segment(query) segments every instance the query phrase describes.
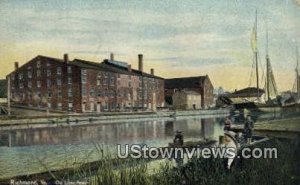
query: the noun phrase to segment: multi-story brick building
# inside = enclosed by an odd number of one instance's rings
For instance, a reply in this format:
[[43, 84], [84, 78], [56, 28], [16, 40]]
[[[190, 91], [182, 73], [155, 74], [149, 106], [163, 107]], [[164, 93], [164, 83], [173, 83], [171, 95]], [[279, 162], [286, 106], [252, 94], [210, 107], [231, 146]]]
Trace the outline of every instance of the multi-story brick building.
[[114, 60], [112, 54], [110, 60], [105, 60], [101, 63], [94, 62], [77, 59], [70, 62], [66, 53], [64, 59], [60, 59], [42, 56], [37, 56], [19, 68], [17, 61], [15, 64], [15, 70], [6, 77], [10, 82], [11, 100], [17, 105], [21, 105], [30, 107], [77, 112], [91, 112], [114, 111], [121, 111], [130, 109], [150, 109], [154, 110], [158, 107], [163, 106], [164, 102], [164, 80], [154, 75], [154, 70], [151, 68], [151, 74], [143, 72], [143, 56], [139, 54], [139, 70], [131, 69], [131, 65], [124, 62], [119, 62]]
[[188, 77], [181, 78], [165, 79], [165, 93], [166, 99], [168, 103], [172, 104], [172, 97], [175, 91], [178, 90], [184, 90], [198, 92], [201, 96], [201, 106], [202, 108], [206, 108], [212, 106], [214, 103], [213, 86], [207, 74], [206, 76]]

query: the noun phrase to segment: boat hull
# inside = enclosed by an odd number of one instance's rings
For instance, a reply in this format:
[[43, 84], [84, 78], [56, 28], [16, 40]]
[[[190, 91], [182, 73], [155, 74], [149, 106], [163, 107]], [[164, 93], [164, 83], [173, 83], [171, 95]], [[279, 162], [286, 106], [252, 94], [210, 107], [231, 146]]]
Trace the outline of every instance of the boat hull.
[[257, 106], [257, 109], [261, 112], [269, 113], [272, 112], [279, 112], [283, 110], [281, 106]]

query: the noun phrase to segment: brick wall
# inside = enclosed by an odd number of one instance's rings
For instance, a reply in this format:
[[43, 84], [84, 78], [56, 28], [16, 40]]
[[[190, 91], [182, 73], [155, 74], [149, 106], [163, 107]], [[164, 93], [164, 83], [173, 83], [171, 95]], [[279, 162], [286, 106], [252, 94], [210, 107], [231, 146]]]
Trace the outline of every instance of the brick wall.
[[83, 68], [66, 61], [47, 57], [37, 56], [10, 74], [12, 99], [16, 104], [25, 106], [55, 109], [64, 111], [83, 112], [121, 111], [130, 108], [135, 108], [142, 107], [142, 89], [144, 89], [144, 100], [145, 108], [149, 108], [163, 106], [164, 102], [164, 83], [163, 79], [144, 77], [144, 88], [142, 85], [142, 77], [138, 75], [121, 74], [97, 68]]

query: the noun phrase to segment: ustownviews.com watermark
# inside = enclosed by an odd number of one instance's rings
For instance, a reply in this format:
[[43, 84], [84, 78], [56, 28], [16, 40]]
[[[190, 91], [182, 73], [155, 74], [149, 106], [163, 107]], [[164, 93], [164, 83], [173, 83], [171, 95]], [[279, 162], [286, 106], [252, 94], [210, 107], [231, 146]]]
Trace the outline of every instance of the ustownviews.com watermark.
[[140, 146], [142, 145], [134, 144], [130, 145], [128, 144], [122, 145], [118, 144], [117, 147], [117, 156], [122, 159], [127, 158], [141, 158], [148, 159], [169, 158], [167, 159], [175, 158], [177, 159], [186, 157], [190, 159], [190, 158], [194, 157], [201, 158], [246, 158], [244, 159], [253, 158], [257, 159], [260, 158], [277, 158], [277, 148], [249, 148], [245, 147], [238, 151], [236, 147], [211, 147], [201, 148], [193, 147], [195, 148], [179, 147], [149, 147], [146, 145]]

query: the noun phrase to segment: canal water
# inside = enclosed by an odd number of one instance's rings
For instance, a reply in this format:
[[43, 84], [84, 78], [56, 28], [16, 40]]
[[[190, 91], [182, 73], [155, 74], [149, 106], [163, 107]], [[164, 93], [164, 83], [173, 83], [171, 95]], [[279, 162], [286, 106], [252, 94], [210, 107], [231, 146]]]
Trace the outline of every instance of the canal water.
[[[24, 175], [42, 172], [50, 170], [61, 169], [88, 162], [99, 160], [102, 156], [99, 152], [99, 148], [113, 156], [117, 155], [117, 145], [134, 144], [146, 145], [150, 147], [155, 146], [157, 147], [166, 146], [172, 141], [176, 130], [182, 131], [184, 135], [185, 141], [195, 141], [206, 138], [218, 140], [219, 135], [223, 135], [223, 127], [224, 117], [203, 118], [199, 117], [183, 117], [184, 118], [158, 120], [126, 122], [113, 123], [93, 122], [93, 124], [75, 125], [62, 126], [47, 128], [35, 128], [8, 130], [0, 130], [0, 179], [8, 178], [20, 175]], [[262, 121], [285, 118], [298, 117], [300, 113], [271, 114], [264, 114], [254, 119], [257, 121]], [[243, 116], [235, 116], [231, 118], [235, 124], [243, 124]]]
[[150, 146], [167, 146], [172, 140], [177, 129], [182, 131], [186, 140], [198, 140], [204, 138], [212, 138], [217, 139], [223, 132], [223, 118], [208, 118], [204, 119], [197, 117], [188, 117], [190, 118], [178, 119], [170, 121], [164, 120], [132, 122], [126, 122], [105, 124], [101, 123], [94, 123], [91, 125], [75, 125], [63, 127], [14, 130], [0, 131], [0, 179], [21, 175], [31, 174], [54, 169], [60, 169], [73, 166], [75, 164], [89, 162], [101, 159], [99, 151], [99, 147], [113, 155], [117, 153], [117, 144], [140, 144]]

